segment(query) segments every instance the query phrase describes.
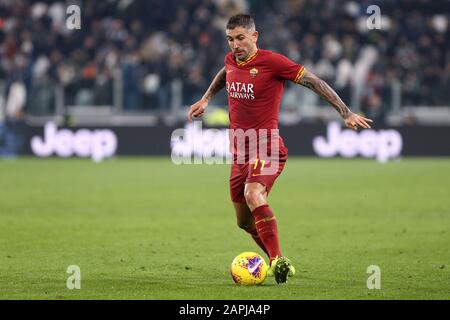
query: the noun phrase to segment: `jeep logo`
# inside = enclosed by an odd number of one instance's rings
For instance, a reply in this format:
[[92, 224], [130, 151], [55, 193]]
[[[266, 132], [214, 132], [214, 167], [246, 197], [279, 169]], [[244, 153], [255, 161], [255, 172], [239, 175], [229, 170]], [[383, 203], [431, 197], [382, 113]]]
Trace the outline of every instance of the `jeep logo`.
[[386, 162], [388, 159], [398, 157], [401, 153], [403, 143], [402, 138], [399, 132], [393, 129], [376, 131], [374, 130], [364, 130], [359, 133], [349, 129], [342, 130], [338, 122], [333, 122], [328, 124], [327, 133], [328, 142], [325, 137], [315, 137], [313, 140], [313, 149], [320, 157], [332, 157], [338, 155], [349, 158], [361, 155], [362, 157], [369, 158], [375, 157], [379, 162]]
[[44, 138], [37, 136], [32, 137], [31, 142], [31, 148], [34, 154], [40, 157], [47, 157], [53, 154], [53, 153], [60, 157], [69, 157], [73, 155], [81, 157], [91, 157], [95, 161], [100, 161], [105, 158], [113, 156], [117, 149], [117, 136], [110, 130], [106, 129], [96, 130], [80, 129], [75, 132], [73, 132], [68, 129], [60, 129], [59, 131], [54, 123], [50, 122], [45, 125], [44, 132]]

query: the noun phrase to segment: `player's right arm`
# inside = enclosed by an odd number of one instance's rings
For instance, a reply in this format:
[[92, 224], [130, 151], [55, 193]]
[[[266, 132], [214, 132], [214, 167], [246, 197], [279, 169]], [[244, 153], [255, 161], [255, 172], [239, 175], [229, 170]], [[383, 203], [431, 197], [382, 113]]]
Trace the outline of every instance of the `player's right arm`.
[[225, 87], [226, 83], [226, 70], [224, 66], [217, 74], [211, 83], [208, 89], [200, 100], [193, 104], [190, 108], [188, 113], [188, 117], [189, 121], [192, 121], [192, 117], [202, 117], [209, 102], [221, 89]]

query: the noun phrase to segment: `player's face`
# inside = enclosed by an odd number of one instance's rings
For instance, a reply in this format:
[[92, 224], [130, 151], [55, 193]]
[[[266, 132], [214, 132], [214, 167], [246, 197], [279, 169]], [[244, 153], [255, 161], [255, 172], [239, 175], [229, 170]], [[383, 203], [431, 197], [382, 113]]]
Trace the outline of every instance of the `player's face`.
[[250, 31], [243, 27], [237, 27], [231, 30], [227, 28], [226, 33], [227, 39], [231, 50], [236, 58], [241, 61], [245, 60], [248, 57], [255, 53], [257, 49], [256, 43], [258, 38], [258, 31]]

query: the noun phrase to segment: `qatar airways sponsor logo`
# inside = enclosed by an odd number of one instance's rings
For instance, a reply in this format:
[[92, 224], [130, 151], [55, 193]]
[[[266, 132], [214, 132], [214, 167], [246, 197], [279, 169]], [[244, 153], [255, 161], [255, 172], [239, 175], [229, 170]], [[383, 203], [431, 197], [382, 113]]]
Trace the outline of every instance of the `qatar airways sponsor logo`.
[[[188, 123], [185, 127], [174, 130], [171, 136], [171, 154], [172, 162], [177, 165], [184, 164], [232, 164], [232, 154], [236, 155], [235, 163], [240, 164], [244, 164], [248, 162], [258, 169], [257, 175], [271, 175], [276, 173], [279, 167], [279, 139], [278, 130], [271, 130], [269, 137], [268, 130], [264, 129], [257, 130], [253, 129], [244, 130], [242, 129], [203, 129], [201, 121], [193, 121], [192, 123]], [[233, 150], [230, 149], [230, 141], [234, 141], [233, 146]], [[268, 137], [266, 139], [257, 139], [262, 136]], [[246, 161], [246, 153], [250, 160]], [[270, 153], [268, 146], [270, 143]]]
[[226, 85], [226, 89], [230, 97], [233, 98], [241, 99], [254, 100], [255, 98], [254, 90], [253, 89], [254, 85], [251, 83], [233, 82], [235, 81], [229, 82], [227, 80]]
[[332, 122], [328, 124], [327, 133], [327, 137], [315, 137], [313, 140], [313, 148], [317, 155], [324, 157], [332, 157], [338, 155], [348, 158], [354, 157], [360, 155], [366, 158], [375, 158], [380, 162], [385, 162], [393, 158], [400, 157], [403, 144], [402, 137], [398, 131], [393, 129], [381, 130], [363, 130], [359, 133], [349, 129], [341, 130], [341, 126], [336, 122]]

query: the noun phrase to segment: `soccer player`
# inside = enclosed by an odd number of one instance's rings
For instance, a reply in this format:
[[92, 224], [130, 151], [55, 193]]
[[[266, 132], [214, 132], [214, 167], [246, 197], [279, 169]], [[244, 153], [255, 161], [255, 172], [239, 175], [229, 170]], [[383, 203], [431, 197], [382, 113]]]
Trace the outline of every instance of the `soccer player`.
[[[277, 223], [274, 215], [267, 201], [268, 195], [276, 179], [282, 171], [289, 154], [281, 138], [276, 133], [278, 129], [278, 116], [280, 103], [286, 80], [302, 85], [312, 90], [333, 106], [342, 117], [346, 126], [356, 130], [360, 128], [370, 128], [370, 120], [352, 112], [330, 86], [300, 64], [294, 62], [283, 55], [257, 47], [258, 33], [251, 15], [239, 14], [230, 18], [226, 27], [226, 37], [231, 50], [224, 59], [224, 66], [217, 74], [201, 99], [190, 107], [188, 114], [189, 119], [202, 117], [209, 102], [222, 88], [226, 87], [229, 107], [230, 131], [256, 132], [256, 138], [250, 134], [246, 135], [249, 139], [245, 144], [244, 151], [238, 147], [236, 152], [236, 143], [233, 134], [229, 141], [232, 146], [233, 162], [231, 166], [230, 183], [231, 199], [235, 209], [238, 226], [248, 232], [254, 240], [268, 256], [270, 261], [269, 275], [273, 275], [277, 283], [282, 283], [295, 274], [295, 269], [288, 258], [283, 256], [279, 245]], [[259, 144], [263, 139], [269, 147], [270, 155], [261, 156], [261, 147], [254, 158], [249, 153], [252, 136]], [[239, 151], [245, 153], [244, 161], [237, 161]], [[275, 162], [275, 169], [268, 165]]]

